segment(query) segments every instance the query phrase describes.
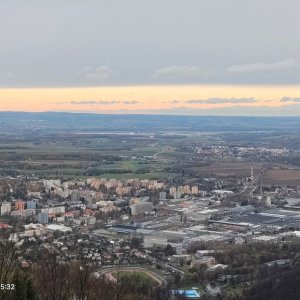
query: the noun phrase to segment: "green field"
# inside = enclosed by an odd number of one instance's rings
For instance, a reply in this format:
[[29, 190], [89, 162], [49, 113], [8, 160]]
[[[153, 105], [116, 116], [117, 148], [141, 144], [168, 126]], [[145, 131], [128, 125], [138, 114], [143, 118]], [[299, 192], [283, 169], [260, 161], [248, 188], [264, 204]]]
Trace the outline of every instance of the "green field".
[[122, 271], [118, 271], [120, 272], [114, 272], [113, 271], [112, 276], [118, 280], [125, 282], [127, 281], [139, 283], [145, 283], [148, 285], [155, 285], [158, 283], [146, 273], [141, 271], [128, 272]]
[[[128, 134], [120, 135], [108, 135], [104, 137], [100, 135], [67, 135], [59, 134], [56, 136], [37, 138], [32, 137], [32, 141], [16, 141], [3, 143], [0, 148], [1, 157], [0, 168], [8, 172], [18, 172], [28, 174], [34, 174], [40, 176], [53, 177], [64, 176], [69, 178], [88, 177], [101, 177], [121, 179], [139, 178], [140, 179], [160, 179], [168, 177], [174, 177], [178, 173], [169, 171], [171, 167], [178, 158], [176, 147], [172, 146], [173, 142], [178, 140], [169, 139], [166, 142], [163, 138], [157, 139], [150, 138], [145, 135], [139, 135], [129, 136]], [[184, 156], [180, 154], [181, 159]]]

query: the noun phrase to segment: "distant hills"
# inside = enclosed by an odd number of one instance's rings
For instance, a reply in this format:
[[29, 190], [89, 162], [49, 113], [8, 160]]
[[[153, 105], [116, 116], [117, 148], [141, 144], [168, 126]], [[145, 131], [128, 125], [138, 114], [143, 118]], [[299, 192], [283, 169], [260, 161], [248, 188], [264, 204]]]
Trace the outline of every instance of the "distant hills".
[[47, 131], [51, 132], [64, 131], [99, 131], [103, 132], [107, 131], [138, 132], [193, 132], [197, 131], [202, 132], [232, 132], [255, 131], [265, 131], [296, 132], [300, 131], [300, 117], [263, 117], [211, 116], [186, 116], [154, 115], [108, 115], [81, 113], [49, 112], [34, 113], [20, 112], [0, 112], [0, 132], [29, 131]]

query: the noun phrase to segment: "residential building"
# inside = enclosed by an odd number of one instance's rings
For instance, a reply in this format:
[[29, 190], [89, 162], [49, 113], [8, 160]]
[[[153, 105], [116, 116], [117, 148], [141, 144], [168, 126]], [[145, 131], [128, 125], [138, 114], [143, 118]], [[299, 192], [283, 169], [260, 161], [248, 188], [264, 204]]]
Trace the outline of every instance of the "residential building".
[[7, 202], [3, 202], [1, 206], [1, 215], [6, 215], [11, 213], [11, 203]]
[[16, 202], [15, 205], [15, 209], [18, 210], [24, 210], [25, 208], [25, 202], [21, 200], [20, 200]]
[[152, 212], [153, 210], [153, 203], [151, 202], [146, 202], [144, 203], [132, 205], [130, 206], [131, 212], [132, 215], [136, 215], [143, 214], [146, 212]]
[[43, 224], [48, 224], [48, 213], [46, 212], [41, 212], [40, 214], [39, 212], [38, 219], [38, 223]]
[[27, 204], [27, 209], [36, 209], [37, 205], [36, 201], [28, 201]]

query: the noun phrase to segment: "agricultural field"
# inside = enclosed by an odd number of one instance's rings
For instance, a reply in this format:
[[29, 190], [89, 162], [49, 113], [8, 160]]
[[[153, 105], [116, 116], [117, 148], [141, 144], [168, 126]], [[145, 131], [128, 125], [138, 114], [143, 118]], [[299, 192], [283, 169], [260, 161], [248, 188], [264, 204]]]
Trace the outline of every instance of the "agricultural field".
[[[170, 118], [142, 117], [136, 116], [129, 119], [125, 118], [121, 128], [114, 127], [111, 122], [117, 120], [114, 126], [119, 126], [121, 117], [99, 116], [92, 116], [94, 121], [88, 124], [84, 122], [86, 116], [77, 116], [66, 115], [64, 120], [59, 116], [49, 115], [39, 116], [37, 120], [27, 120], [26, 115], [22, 116], [23, 121], [12, 123], [11, 118], [7, 118], [5, 125], [0, 133], [0, 170], [2, 174], [10, 175], [23, 174], [33, 174], [47, 178], [65, 177], [69, 179], [76, 178], [83, 178], [99, 176], [108, 178], [125, 179], [133, 178], [146, 179], [170, 179], [179, 182], [182, 176], [187, 176], [187, 180], [200, 177], [233, 178], [242, 178], [249, 177], [252, 164], [254, 168], [254, 175], [259, 173], [264, 164], [272, 162], [269, 157], [258, 154], [242, 158], [229, 151], [224, 157], [215, 155], [208, 149], [212, 146], [228, 146], [228, 150], [234, 147], [264, 147], [273, 146], [279, 148], [290, 144], [293, 149], [297, 146], [292, 139], [288, 139], [284, 132], [274, 133], [272, 128], [267, 129], [268, 124], [265, 124], [265, 131], [248, 130], [231, 126], [225, 130], [225, 123], [231, 121], [217, 118], [218, 122], [211, 123], [210, 119], [205, 119], [182, 117]], [[263, 179], [266, 184], [283, 184], [289, 182], [299, 184], [300, 177], [297, 171], [287, 171], [269, 170]], [[275, 162], [291, 166], [299, 164], [299, 157], [295, 155]], [[201, 153], [196, 150], [200, 148], [206, 149]], [[67, 118], [72, 118], [72, 122], [66, 122]], [[244, 124], [242, 119], [234, 120]], [[296, 137], [298, 133], [294, 132], [292, 136]], [[289, 126], [294, 126], [294, 120]], [[40, 118], [46, 120], [41, 123]]]
[[22, 141], [16, 140], [4, 143], [0, 143], [0, 169], [6, 172], [28, 174], [42, 175], [48, 177], [53, 177], [62, 176], [74, 178], [82, 177], [99, 176], [109, 178], [128, 179], [126, 178], [156, 179], [173, 176], [176, 176], [176, 172], [166, 171], [166, 169], [173, 165], [173, 157], [166, 158], [162, 154], [176, 152], [176, 147], [165, 147], [171, 143], [176, 142], [178, 138], [168, 138], [166, 143], [163, 137], [155, 137], [144, 134], [135, 135], [129, 134], [70, 134], [65, 135], [61, 134], [39, 137], [30, 136], [30, 140]]
[[203, 166], [199, 166], [191, 167], [189, 170], [200, 176], [209, 177], [238, 177], [242, 178], [250, 176], [251, 165], [253, 165], [254, 175], [263, 167], [263, 163], [259, 163], [243, 162], [232, 160], [233, 161], [221, 162], [214, 162]]
[[263, 180], [265, 184], [280, 185], [300, 185], [300, 170], [298, 169], [277, 169], [273, 168], [273, 169], [267, 171], [264, 177], [263, 176]]

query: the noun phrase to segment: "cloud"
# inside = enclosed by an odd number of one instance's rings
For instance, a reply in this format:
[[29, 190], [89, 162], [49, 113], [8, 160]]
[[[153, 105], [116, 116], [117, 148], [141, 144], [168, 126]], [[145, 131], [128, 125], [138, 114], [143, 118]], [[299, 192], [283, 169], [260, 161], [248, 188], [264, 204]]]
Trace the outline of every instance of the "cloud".
[[250, 103], [254, 103], [258, 101], [257, 99], [251, 98], [209, 98], [207, 99], [189, 100], [185, 101], [185, 103], [192, 104], [233, 104]]
[[154, 72], [151, 77], [154, 79], [169, 78], [192, 78], [196, 77], [214, 75], [216, 71], [212, 70], [204, 70], [197, 66], [169, 66], [171, 67], [167, 67], [159, 69]]
[[127, 101], [122, 101], [122, 103], [128, 105], [132, 105], [140, 103], [139, 101], [134, 100], [130, 101], [126, 100]]
[[282, 97], [280, 101], [281, 102], [290, 103], [288, 102], [293, 103], [300, 103], [300, 98], [285, 97]]
[[83, 100], [79, 101], [59, 101], [52, 104], [61, 105], [63, 105], [68, 104], [82, 106], [86, 105], [90, 106], [105, 105], [123, 104], [128, 105], [132, 105], [140, 103], [140, 102], [133, 100], [131, 101], [127, 100], [123, 101], [115, 100]]
[[196, 84], [200, 83], [205, 84], [217, 83], [230, 84], [284, 84], [299, 84], [300, 77], [297, 77], [300, 71], [300, 60], [294, 59], [284, 59], [279, 61], [267, 62], [257, 62], [242, 64], [232, 64], [228, 63], [219, 66], [213, 65], [202, 67], [195, 65], [190, 66], [186, 65], [180, 66], [175, 65], [158, 69], [151, 75], [151, 79], [155, 82], [160, 81], [171, 83], [189, 83]]
[[4, 75], [4, 76], [6, 79], [10, 79], [14, 78], [14, 74], [10, 72], [6, 72]]
[[69, 104], [76, 105], [109, 105], [118, 104], [121, 102], [119, 101], [113, 100], [109, 101], [105, 100], [93, 101], [95, 100], [92, 100], [88, 101], [73, 101], [69, 102]]
[[1, 74], [0, 72], [0, 78], [7, 79], [9, 80], [14, 78], [14, 74], [11, 72], [6, 72]]
[[111, 78], [111, 77], [117, 72], [106, 66], [99, 66], [95, 68], [87, 67], [83, 67], [78, 73], [78, 74], [83, 76], [85, 79], [92, 80], [106, 80]]
[[291, 70], [300, 68], [300, 64], [297, 60], [291, 59], [286, 59], [288, 60], [284, 60], [276, 62], [269, 63], [261, 62], [257, 62], [249, 64], [237, 65], [233, 65], [229, 67], [225, 70], [229, 73], [238, 73], [236, 74], [245, 73], [267, 72], [274, 72], [278, 71]]
[[250, 103], [254, 103], [260, 100], [258, 100], [252, 97], [250, 98], [237, 98], [231, 97], [233, 98], [216, 98], [198, 99], [194, 99], [190, 100], [182, 101], [175, 100], [163, 101], [163, 103], [174, 104], [184, 103], [187, 104], [237, 104]]
[[162, 103], [176, 104], [181, 102], [177, 100], [176, 100], [171, 100], [167, 101], [162, 101]]

